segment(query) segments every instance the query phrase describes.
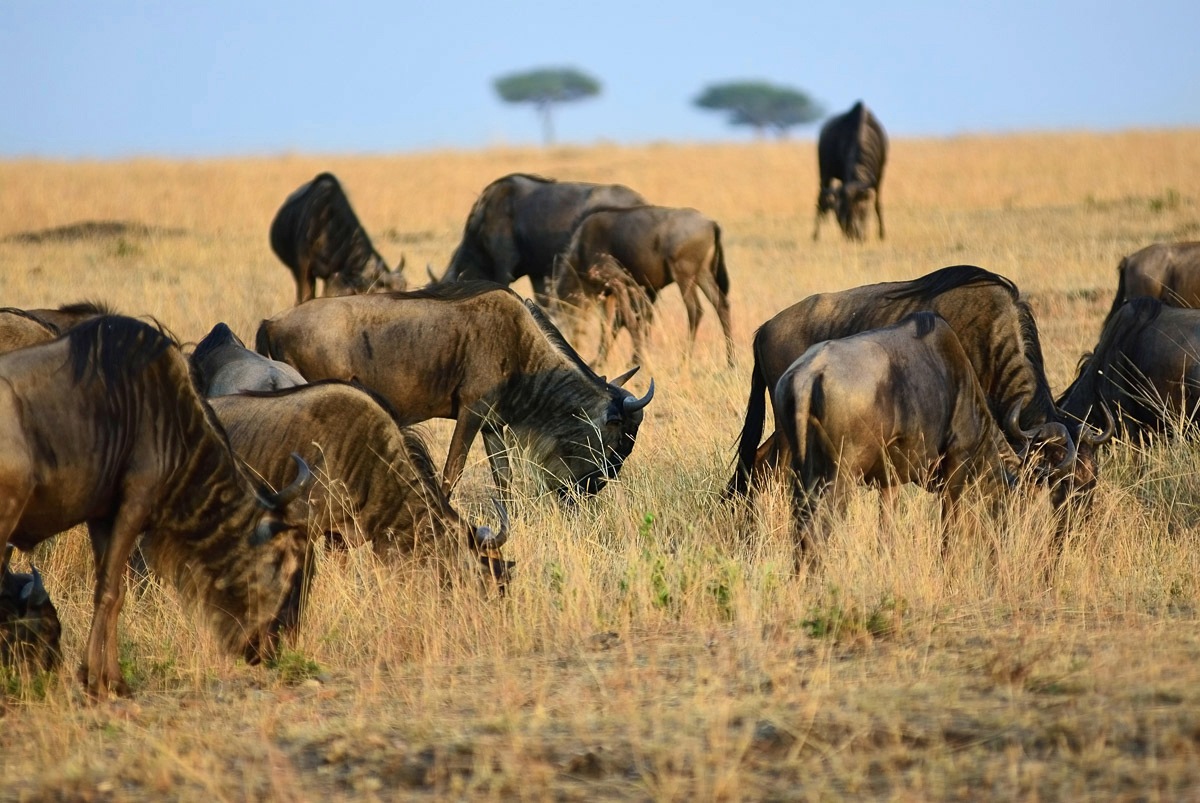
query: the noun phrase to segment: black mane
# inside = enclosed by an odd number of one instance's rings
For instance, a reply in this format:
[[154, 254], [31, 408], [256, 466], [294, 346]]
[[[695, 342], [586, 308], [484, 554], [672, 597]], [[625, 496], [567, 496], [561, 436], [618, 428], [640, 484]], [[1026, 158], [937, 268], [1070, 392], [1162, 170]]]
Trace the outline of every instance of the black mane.
[[89, 374], [99, 378], [105, 385], [112, 385], [122, 376], [139, 373], [160, 357], [172, 346], [178, 346], [177, 342], [162, 330], [139, 320], [122, 316], [111, 315], [94, 318], [73, 327], [67, 334], [70, 362], [75, 383], [82, 382]]
[[382, 294], [397, 300], [416, 299], [425, 299], [447, 301], [458, 301], [476, 297], [492, 291], [501, 291], [517, 296], [515, 292], [505, 285], [485, 280], [460, 280], [427, 285], [416, 290], [400, 291]]
[[598, 385], [608, 387], [606, 379], [598, 375], [579, 355], [545, 313], [535, 302], [525, 299], [523, 303], [551, 345], [578, 368], [585, 376]]
[[1018, 298], [1019, 292], [1015, 284], [1005, 277], [982, 268], [970, 265], [957, 265], [943, 268], [905, 283], [903, 287], [887, 295], [886, 299], [893, 300], [916, 298], [926, 301], [951, 290], [974, 284], [991, 284], [1007, 289], [1014, 302]]

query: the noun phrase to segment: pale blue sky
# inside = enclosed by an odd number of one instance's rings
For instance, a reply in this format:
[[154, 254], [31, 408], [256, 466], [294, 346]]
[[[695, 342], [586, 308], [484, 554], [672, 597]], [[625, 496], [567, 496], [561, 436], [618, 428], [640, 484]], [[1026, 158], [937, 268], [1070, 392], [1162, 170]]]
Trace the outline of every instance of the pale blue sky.
[[[0, 156], [117, 157], [144, 154], [195, 156], [236, 154], [390, 152], [539, 142], [541, 130], [532, 108], [501, 103], [490, 83], [499, 74], [541, 66], [574, 65], [602, 81], [602, 96], [560, 108], [555, 125], [561, 142], [749, 139], [749, 130], [729, 127], [720, 115], [695, 109], [690, 102], [708, 82], [758, 78], [803, 89], [834, 113], [863, 97], [894, 137], [1033, 130], [1200, 126], [1200, 2], [1189, 0], [1132, 3], [1020, 0], [1001, 2], [789, 2], [674, 0], [571, 2], [445, 0], [429, 2], [181, 2], [5, 0], [0, 5]], [[815, 125], [796, 130], [797, 137], [814, 138]]]

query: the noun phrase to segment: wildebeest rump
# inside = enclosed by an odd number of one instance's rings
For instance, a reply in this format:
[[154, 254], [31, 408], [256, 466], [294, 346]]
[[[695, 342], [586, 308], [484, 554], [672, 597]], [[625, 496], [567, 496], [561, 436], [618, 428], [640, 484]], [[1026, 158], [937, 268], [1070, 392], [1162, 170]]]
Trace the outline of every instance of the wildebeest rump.
[[336, 381], [324, 381], [269, 393], [248, 393], [209, 400], [236, 453], [273, 486], [283, 483], [287, 455], [297, 453], [324, 475], [309, 494], [310, 520], [317, 530], [336, 540], [352, 544], [366, 541], [383, 557], [414, 555], [428, 557], [445, 566], [467, 554], [475, 555], [502, 580], [505, 566], [498, 552], [507, 535], [503, 520], [498, 529], [470, 526], [451, 505], [442, 488], [424, 442], [412, 428], [399, 428], [387, 403], [367, 389]]
[[550, 311], [573, 326], [572, 340], [578, 340], [582, 321], [580, 315], [587, 310], [587, 304], [594, 301], [602, 307], [600, 349], [594, 364], [599, 365], [606, 359], [608, 349], [621, 327], [629, 330], [633, 345], [634, 362], [640, 364], [644, 355], [649, 326], [653, 316], [653, 303], [648, 293], [614, 256], [604, 253], [578, 276], [578, 284], [565, 303], [571, 310], [564, 310], [564, 303], [559, 303], [562, 283], [557, 279], [552, 283]]
[[374, 247], [354, 212], [337, 178], [325, 171], [290, 194], [273, 219], [270, 229], [271, 249], [293, 274], [297, 291], [297, 305], [315, 296], [317, 278], [325, 281], [325, 295], [344, 295], [405, 289], [406, 281], [403, 275], [403, 259], [393, 272]]
[[443, 471], [444, 486], [449, 494], [464, 468], [469, 447], [481, 430], [498, 486], [506, 488], [509, 472], [502, 434], [506, 429], [550, 478], [549, 485], [559, 492], [595, 493], [618, 472], [631, 451], [654, 386], [642, 400], [592, 372], [534, 303], [523, 300], [509, 289], [490, 282], [458, 282], [406, 293], [313, 300], [261, 323], [255, 347], [262, 354], [291, 363], [308, 379], [355, 379], [384, 397], [397, 413], [399, 424], [407, 425], [437, 417], [456, 421]]
[[215, 397], [247, 391], [270, 391], [304, 384], [305, 380], [293, 367], [285, 363], [267, 358], [249, 349], [224, 322], [217, 324], [197, 345], [189, 357], [195, 383], [201, 394], [206, 397]]
[[1064, 412], [1097, 427], [1111, 426], [1107, 410], [1114, 411], [1120, 427], [1127, 436], [1139, 440], [1150, 434], [1180, 430], [1195, 436], [1194, 424], [1200, 423], [1200, 310], [1167, 306], [1156, 298], [1140, 297], [1131, 299], [1108, 318], [1093, 352], [1083, 356], [1075, 379], [1059, 398], [1058, 403]]
[[861, 100], [847, 112], [830, 118], [821, 128], [818, 143], [818, 160], [820, 184], [813, 234], [814, 241], [818, 238], [821, 217], [833, 210], [845, 237], [861, 241], [866, 235], [867, 206], [873, 199], [880, 239], [885, 238], [881, 207], [881, 186], [887, 158], [888, 140], [882, 125]]
[[[808, 348], [817, 342], [844, 337], [895, 323], [911, 313], [926, 310], [937, 312], [954, 330], [979, 379], [994, 420], [1003, 427], [1015, 447], [1025, 442], [1027, 432], [1034, 431], [1039, 442], [1047, 441], [1078, 456], [1077, 471], [1094, 481], [1092, 441], [1079, 439], [1080, 424], [1056, 409], [1044, 371], [1040, 342], [1032, 313], [1010, 280], [978, 267], [965, 265], [944, 268], [912, 281], [882, 283], [811, 296], [781, 311], [757, 330], [753, 343], [754, 363], [746, 415], [739, 441], [737, 468], [727, 487], [727, 495], [747, 493], [765, 419], [767, 390], [774, 387], [784, 372]], [[1042, 457], [1056, 465], [1065, 453], [1054, 448], [1038, 450]], [[1019, 420], [1009, 425], [1006, 415], [1019, 403]], [[777, 458], [777, 440], [767, 462], [772, 465]], [[1059, 424], [1065, 425], [1069, 437], [1064, 441]]]
[[299, 499], [312, 477], [301, 460], [299, 477], [278, 495], [253, 482], [233, 454], [217, 420], [191, 384], [187, 361], [173, 341], [147, 323], [111, 315], [83, 322], [58, 339], [0, 356], [0, 529], [0, 551], [10, 542], [24, 551], [79, 523], [87, 523], [96, 566], [95, 612], [79, 677], [95, 697], [126, 689], [118, 661], [116, 626], [125, 591], [124, 572], [138, 535], [150, 566], [188, 596], [204, 601], [207, 615], [225, 646], [254, 663], [273, 654], [279, 629], [297, 621], [308, 541], [296, 525], [305, 521], [307, 505]]
[[[807, 538], [807, 524], [821, 491], [836, 481], [864, 482], [883, 488], [913, 482], [942, 495], [944, 520], [953, 518], [957, 502], [969, 486], [977, 483], [987, 495], [997, 495], [1011, 485], [1020, 461], [993, 419], [973, 368], [951, 327], [933, 312], [911, 314], [898, 324], [812, 345], [784, 372], [774, 389], [776, 432], [787, 440], [793, 472], [793, 501], [803, 551]], [[943, 531], [943, 554], [949, 531]]]
[[[645, 290], [653, 303], [663, 288], [673, 283], [678, 285], [687, 311], [690, 347], [694, 343], [702, 312], [698, 293], [703, 292], [717, 312], [724, 335], [728, 365], [733, 366], [733, 345], [728, 297], [729, 283], [719, 225], [694, 209], [642, 205], [622, 208], [595, 210], [580, 220], [563, 252], [557, 260], [554, 295], [558, 300], [578, 306], [583, 285], [580, 277], [607, 254], [615, 258]], [[608, 344], [602, 341], [600, 360], [606, 353]]]
[[1139, 297], [1155, 298], [1170, 306], [1200, 309], [1200, 242], [1154, 243], [1123, 258], [1118, 265], [1118, 285], [1113, 304], [1105, 321], [1105, 325], [1118, 311], [1126, 301]]
[[462, 237], [440, 282], [467, 280], [485, 280], [507, 285], [523, 276], [529, 276], [537, 301], [544, 306], [547, 302], [546, 285], [552, 276], [554, 258], [566, 247], [576, 223], [591, 210], [606, 207], [618, 207], [644, 204], [646, 199], [626, 186], [562, 181], [525, 174], [510, 174], [494, 181], [483, 190], [467, 217]]
[[61, 662], [61, 624], [56, 610], [43, 583], [40, 573], [34, 565], [29, 573], [11, 572], [10, 565], [13, 548], [10, 544], [5, 550], [0, 568], [0, 665], [31, 668], [37, 670], [51, 670]]
[[2, 308], [0, 312], [0, 353], [5, 353], [19, 348], [53, 339], [58, 336], [57, 330], [24, 310], [15, 308]]

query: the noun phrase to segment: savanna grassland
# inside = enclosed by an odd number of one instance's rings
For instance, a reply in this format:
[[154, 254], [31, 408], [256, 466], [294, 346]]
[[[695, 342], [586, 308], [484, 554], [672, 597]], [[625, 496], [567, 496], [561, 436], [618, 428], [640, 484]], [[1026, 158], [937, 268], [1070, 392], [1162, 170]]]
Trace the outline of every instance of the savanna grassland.
[[[1046, 557], [1052, 523], [1044, 493], [1018, 495], [1003, 519], [958, 535], [945, 565], [937, 551], [937, 503], [923, 491], [904, 492], [893, 525], [881, 526], [874, 493], [863, 489], [833, 529], [817, 569], [794, 576], [786, 491], [773, 487], [749, 514], [720, 505], [746, 400], [753, 329], [785, 306], [811, 293], [916, 276], [949, 264], [975, 263], [1016, 280], [1036, 310], [1050, 382], [1060, 392], [1111, 303], [1119, 257], [1156, 240], [1200, 239], [1200, 130], [894, 140], [884, 190], [887, 241], [847, 244], [830, 220], [811, 241], [817, 183], [814, 144], [676, 145], [223, 160], [218, 161], [0, 162], [0, 304], [30, 308], [98, 298], [131, 315], [153, 315], [187, 343], [223, 320], [249, 342], [259, 321], [293, 303], [292, 278], [267, 247], [268, 224], [287, 193], [323, 169], [337, 173], [378, 248], [391, 263], [404, 253], [411, 284], [447, 264], [473, 200], [486, 183], [511, 170], [630, 185], [658, 204], [694, 206], [722, 223], [740, 365], [726, 369], [715, 314], [707, 307], [696, 352], [685, 361], [684, 312], [676, 290], [661, 299], [648, 363], [630, 385], [640, 396], [652, 374], [658, 389], [620, 481], [574, 511], [528, 491], [517, 500], [508, 554], [519, 572], [504, 600], [471, 581], [443, 587], [426, 567], [383, 565], [367, 549], [321, 553], [305, 619], [273, 667], [250, 667], [223, 654], [169, 589], [156, 584], [125, 602], [120, 651], [132, 698], [89, 705], [72, 677], [90, 623], [93, 568], [82, 528], [60, 536], [37, 557], [64, 624], [65, 669], [50, 677], [6, 676], [0, 730], [0, 800], [456, 798], [535, 799], [1198, 799], [1200, 787], [1200, 453], [1183, 442], [1166, 443], [1137, 456], [1121, 441], [1107, 449], [1092, 516], [1075, 526], [1056, 565]], [[483, 452], [477, 444], [454, 502], [475, 520], [491, 517]], [[136, 223], [119, 232], [23, 236], [85, 221]], [[440, 462], [449, 422], [426, 425]], [[629, 341], [623, 335], [609, 374], [627, 368]], [[590, 359], [595, 334], [577, 346]]]

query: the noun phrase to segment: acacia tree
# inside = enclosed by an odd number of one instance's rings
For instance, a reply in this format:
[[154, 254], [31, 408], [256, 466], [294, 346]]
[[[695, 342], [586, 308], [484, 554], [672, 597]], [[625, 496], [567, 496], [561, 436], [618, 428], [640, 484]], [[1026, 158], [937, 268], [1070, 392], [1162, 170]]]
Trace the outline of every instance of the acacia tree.
[[506, 75], [494, 80], [494, 87], [504, 101], [512, 103], [533, 103], [542, 119], [544, 144], [552, 144], [554, 138], [552, 111], [556, 104], [575, 101], [600, 94], [601, 84], [591, 77], [573, 68], [542, 68], [525, 72]]
[[802, 91], [786, 87], [776, 86], [763, 81], [742, 81], [710, 85], [693, 101], [694, 105], [702, 109], [728, 112], [730, 125], [751, 125], [760, 137], [770, 128], [781, 138], [786, 137], [788, 130], [793, 127], [813, 122], [823, 116], [823, 109]]

